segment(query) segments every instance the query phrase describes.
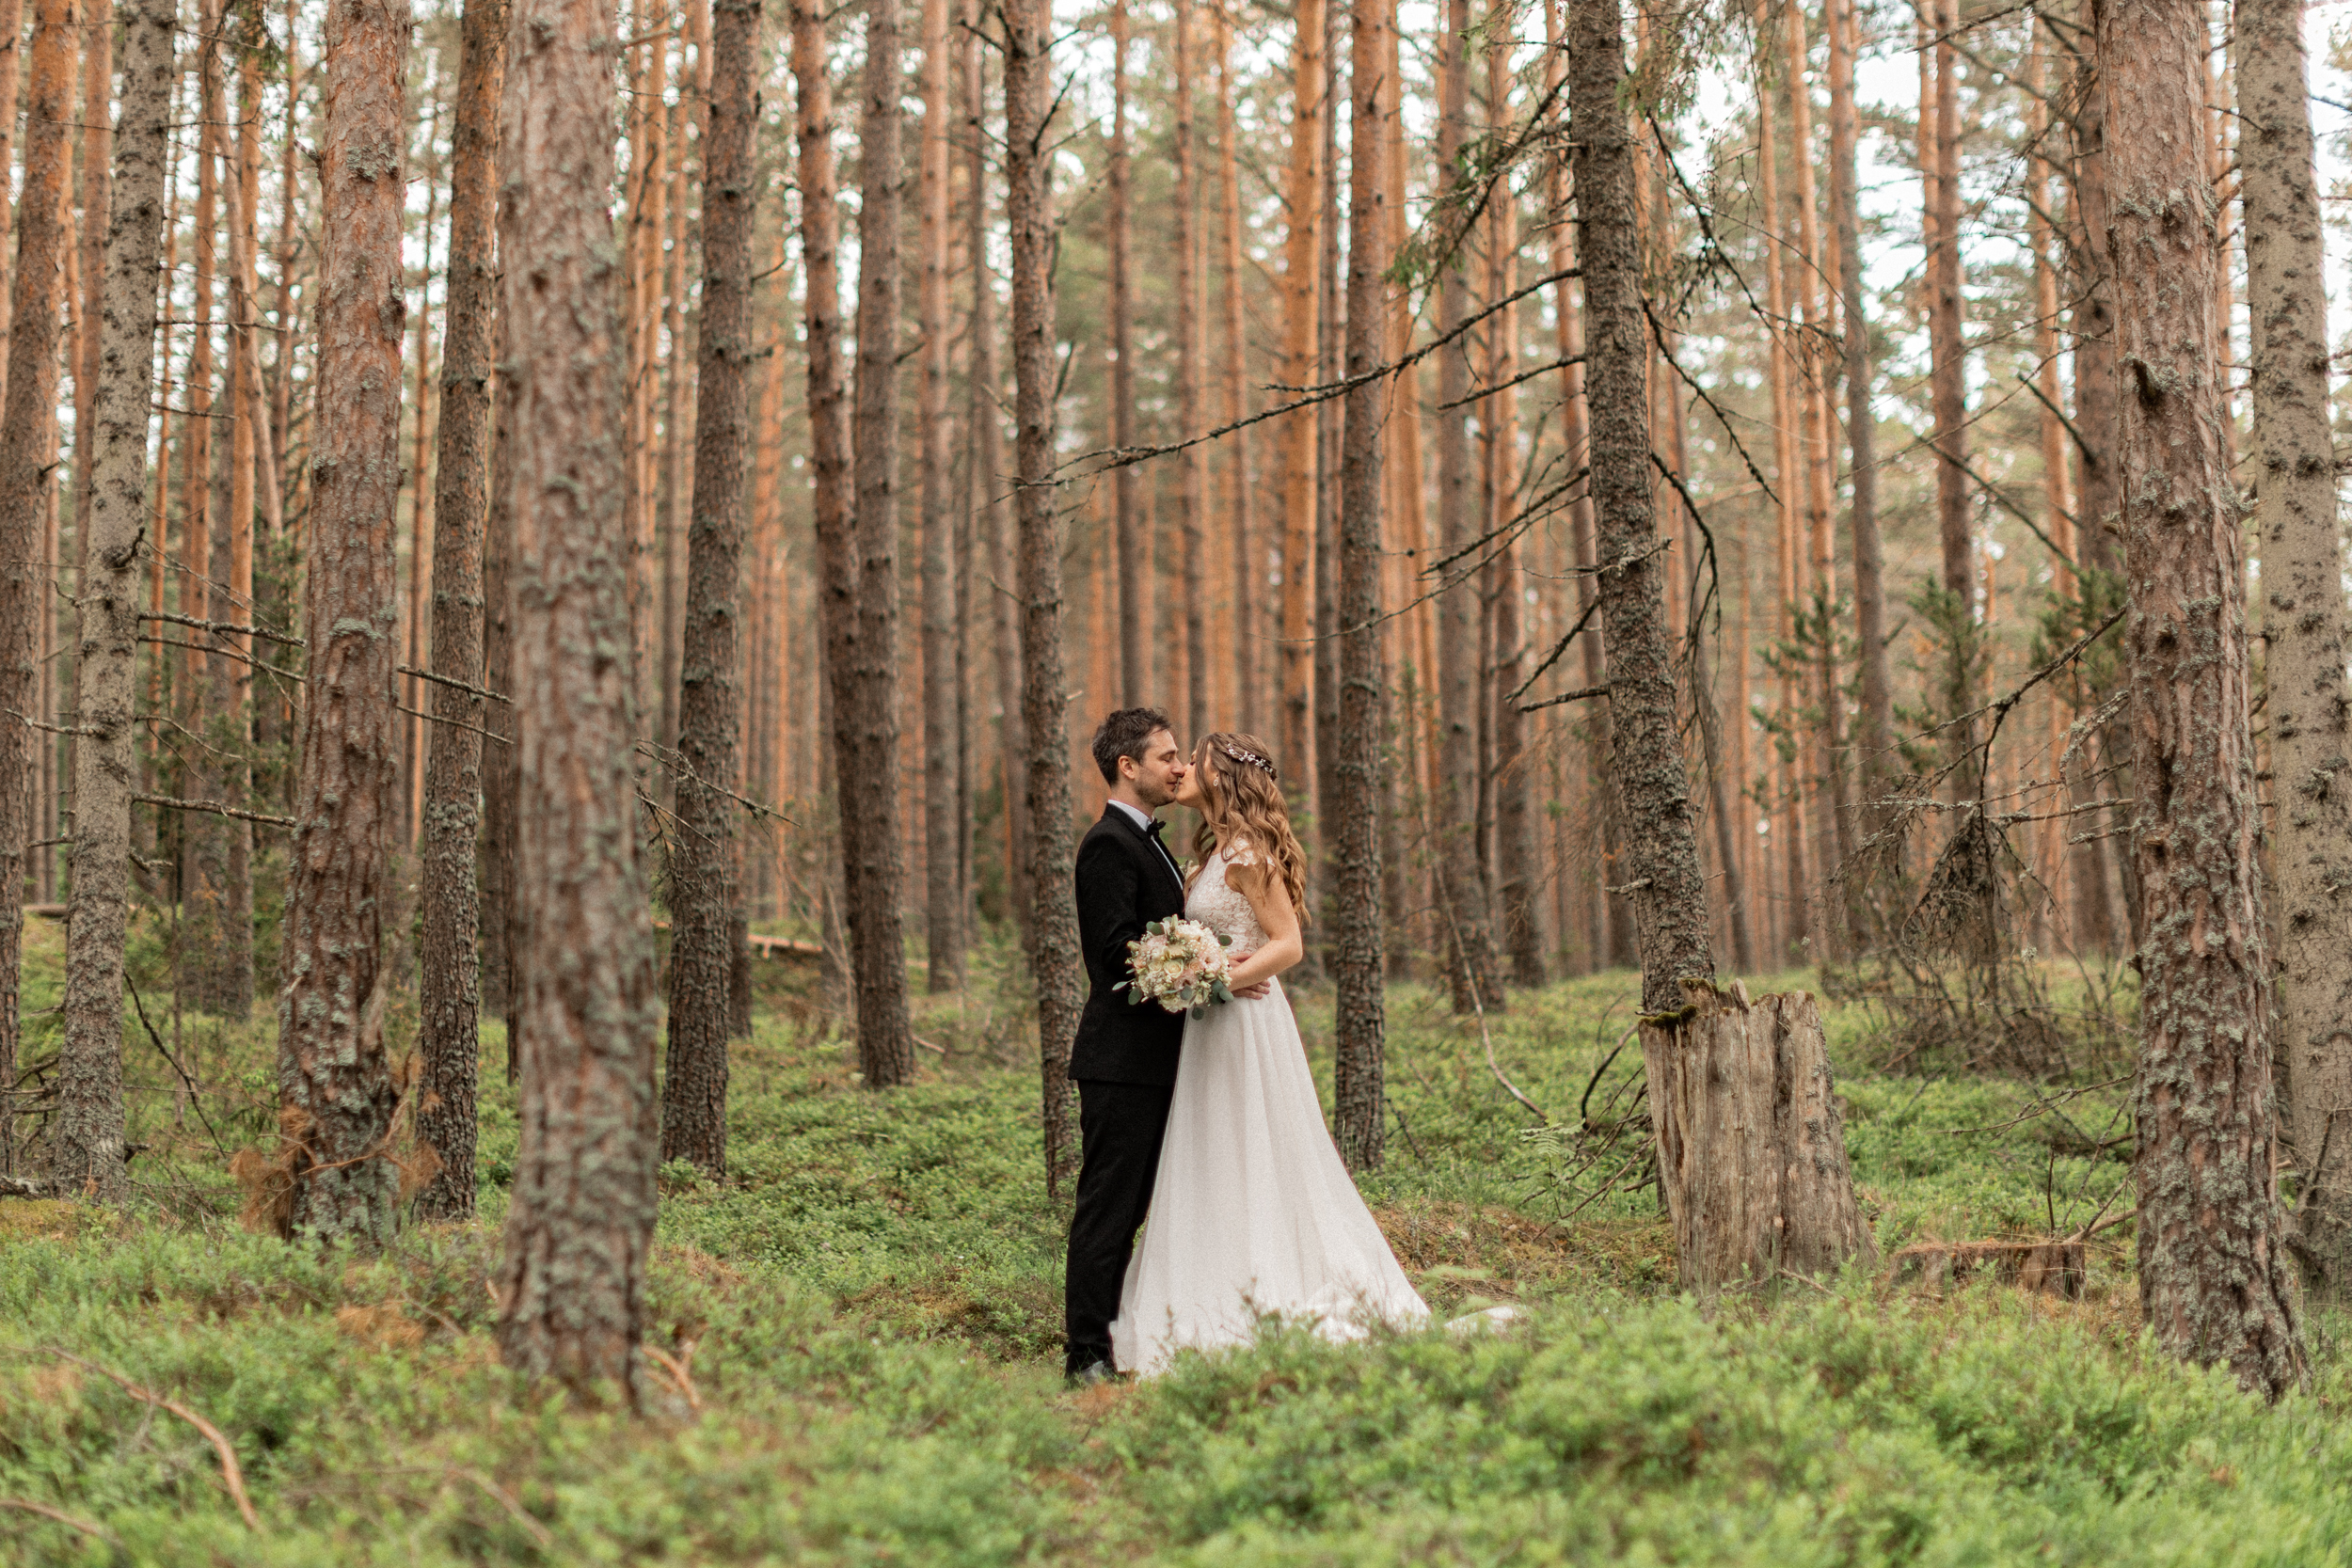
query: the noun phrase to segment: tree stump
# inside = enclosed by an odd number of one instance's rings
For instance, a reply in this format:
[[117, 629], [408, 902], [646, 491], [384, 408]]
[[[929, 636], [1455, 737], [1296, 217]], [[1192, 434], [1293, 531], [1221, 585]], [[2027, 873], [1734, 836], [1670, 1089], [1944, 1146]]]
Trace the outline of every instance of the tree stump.
[[1640, 1023], [1661, 1182], [1676, 1232], [1681, 1286], [1708, 1299], [1730, 1286], [1769, 1284], [1784, 1274], [1828, 1275], [1849, 1258], [1875, 1256], [1874, 1243], [1857, 1205], [1817, 1002], [1802, 991], [1750, 1000], [1739, 981], [1724, 991], [1704, 980], [1683, 982], [1692, 1004], [1681, 1012], [1645, 1018]]

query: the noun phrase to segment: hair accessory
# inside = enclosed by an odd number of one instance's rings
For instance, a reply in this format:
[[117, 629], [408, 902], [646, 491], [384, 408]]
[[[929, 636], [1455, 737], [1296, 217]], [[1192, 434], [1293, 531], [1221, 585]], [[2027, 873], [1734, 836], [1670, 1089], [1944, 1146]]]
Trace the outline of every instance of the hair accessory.
[[1268, 774], [1270, 778], [1279, 778], [1275, 765], [1264, 757], [1249, 750], [1220, 741], [1216, 749], [1234, 762], [1256, 767]]

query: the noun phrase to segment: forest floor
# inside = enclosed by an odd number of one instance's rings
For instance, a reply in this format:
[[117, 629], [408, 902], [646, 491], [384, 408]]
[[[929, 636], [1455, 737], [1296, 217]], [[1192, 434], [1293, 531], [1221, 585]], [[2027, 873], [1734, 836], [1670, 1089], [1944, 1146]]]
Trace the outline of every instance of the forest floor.
[[[270, 1127], [272, 1026], [172, 1019], [150, 983], [131, 1069], [142, 1203], [127, 1217], [68, 1202], [0, 1201], [0, 1560], [48, 1563], [2331, 1563], [2352, 1560], [2352, 1425], [2338, 1319], [2313, 1317], [2314, 1391], [2268, 1409], [2139, 1339], [2128, 1257], [2129, 1173], [2114, 1069], [2062, 1087], [1883, 1072], [1886, 1019], [1856, 1004], [1829, 1012], [1856, 1175], [1884, 1255], [1913, 1243], [2097, 1231], [2078, 1300], [1989, 1282], [1945, 1290], [1859, 1268], [1836, 1285], [1700, 1309], [1676, 1294], [1670, 1239], [1651, 1192], [1593, 1194], [1634, 1146], [1546, 1132], [1498, 1083], [1497, 1068], [1557, 1125], [1622, 1117], [1639, 1084], [1636, 1046], [1603, 1064], [1631, 1023], [1636, 977], [1612, 974], [1515, 996], [1486, 1042], [1427, 986], [1391, 992], [1391, 1160], [1364, 1192], [1440, 1319], [1510, 1302], [1523, 1316], [1502, 1333], [1424, 1332], [1342, 1349], [1287, 1331], [1148, 1384], [1067, 1392], [1058, 1376], [1059, 1223], [1043, 1189], [1025, 1005], [1005, 953], [988, 953], [961, 998], [917, 997], [921, 1082], [869, 1095], [805, 975], [770, 970], [755, 1037], [735, 1054], [729, 1180], [667, 1168], [648, 1333], [677, 1370], [650, 1374], [659, 1413], [643, 1420], [518, 1387], [497, 1365], [489, 1283], [516, 1134], [500, 1037], [485, 1030], [481, 1221], [412, 1229], [381, 1259], [325, 1256], [242, 1231], [224, 1155]], [[27, 1061], [49, 1050], [56, 930], [30, 927]], [[1327, 1084], [1328, 991], [1298, 996], [1310, 1050]], [[232, 1449], [254, 1524], [229, 1493], [213, 1433]], [[183, 1114], [163, 1043], [203, 1088]]]

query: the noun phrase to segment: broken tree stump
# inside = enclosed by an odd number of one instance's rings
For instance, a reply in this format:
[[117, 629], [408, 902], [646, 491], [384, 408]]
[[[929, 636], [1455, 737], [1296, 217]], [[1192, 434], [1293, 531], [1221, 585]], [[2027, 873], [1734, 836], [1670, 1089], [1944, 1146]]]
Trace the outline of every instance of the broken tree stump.
[[1830, 1276], [1850, 1258], [1873, 1258], [1876, 1249], [1856, 1200], [1817, 1001], [1804, 991], [1750, 999], [1739, 981], [1724, 991], [1701, 979], [1683, 982], [1691, 1005], [1679, 1013], [1643, 1018], [1640, 1025], [1661, 1181], [1676, 1234], [1681, 1286], [1707, 1300], [1727, 1288], [1768, 1284], [1781, 1275]]

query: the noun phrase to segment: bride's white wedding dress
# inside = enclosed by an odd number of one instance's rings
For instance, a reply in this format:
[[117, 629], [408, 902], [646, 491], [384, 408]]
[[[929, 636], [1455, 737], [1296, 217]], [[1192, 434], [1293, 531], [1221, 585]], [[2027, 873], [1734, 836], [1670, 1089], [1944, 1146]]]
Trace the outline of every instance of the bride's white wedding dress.
[[[1188, 1021], [1145, 1234], [1128, 1267], [1113, 1338], [1118, 1367], [1148, 1376], [1163, 1371], [1176, 1350], [1246, 1343], [1263, 1314], [1312, 1321], [1327, 1338], [1357, 1338], [1375, 1321], [1408, 1327], [1426, 1322], [1429, 1310], [1406, 1277], [1331, 1143], [1293, 1012], [1278, 982], [1266, 997], [1220, 1004]], [[1246, 844], [1211, 855], [1187, 899], [1184, 914], [1232, 940], [1236, 961], [1267, 941], [1245, 895], [1226, 883], [1228, 865], [1256, 863]]]

